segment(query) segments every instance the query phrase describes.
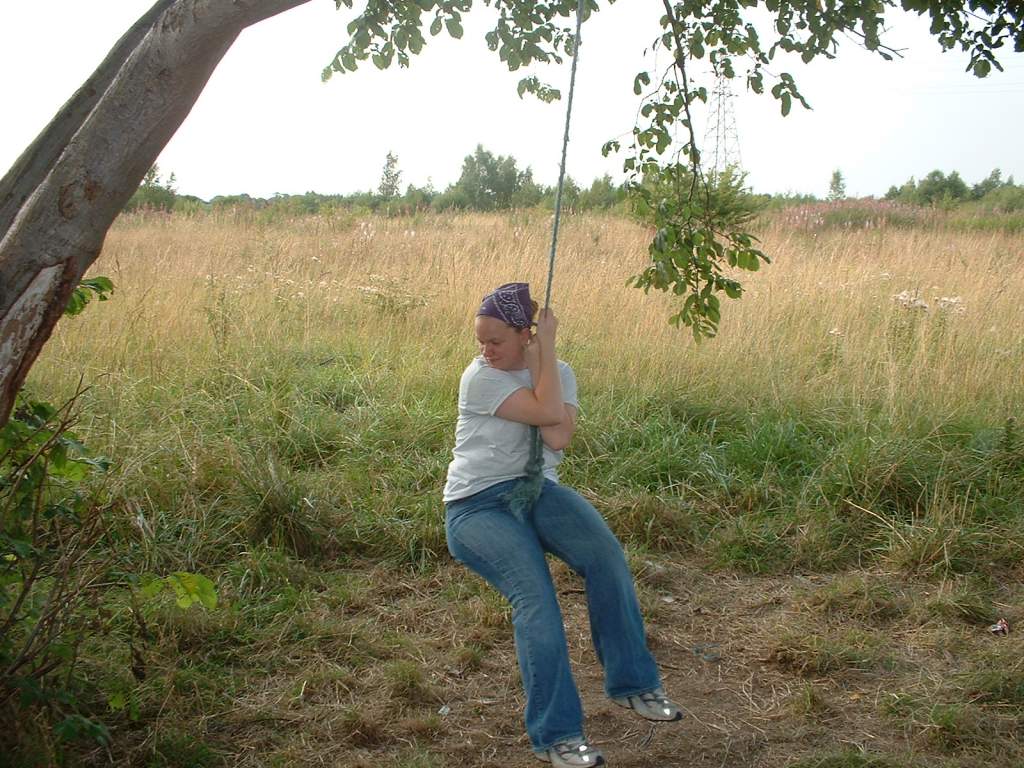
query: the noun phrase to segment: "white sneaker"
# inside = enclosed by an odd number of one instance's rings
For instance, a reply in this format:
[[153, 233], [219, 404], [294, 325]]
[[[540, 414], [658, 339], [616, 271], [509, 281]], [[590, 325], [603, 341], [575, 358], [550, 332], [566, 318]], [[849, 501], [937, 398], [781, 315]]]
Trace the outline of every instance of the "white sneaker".
[[605, 760], [598, 749], [590, 745], [581, 738], [577, 738], [557, 743], [544, 752], [535, 752], [536, 756], [542, 761], [551, 763], [555, 768], [589, 768], [606, 764]]
[[633, 710], [642, 717], [648, 720], [658, 722], [670, 722], [682, 719], [683, 714], [679, 707], [666, 696], [662, 687], [653, 691], [624, 697], [619, 697], [611, 699], [618, 705]]

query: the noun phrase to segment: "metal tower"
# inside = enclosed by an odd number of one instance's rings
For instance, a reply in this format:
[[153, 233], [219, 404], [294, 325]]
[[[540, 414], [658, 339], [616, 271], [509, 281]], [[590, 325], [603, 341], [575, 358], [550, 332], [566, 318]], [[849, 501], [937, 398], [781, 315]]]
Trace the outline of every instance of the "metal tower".
[[708, 110], [709, 117], [704, 139], [703, 161], [708, 172], [718, 175], [728, 167], [740, 170], [742, 166], [738, 134], [733, 104], [733, 95], [729, 79], [719, 73], [709, 99]]

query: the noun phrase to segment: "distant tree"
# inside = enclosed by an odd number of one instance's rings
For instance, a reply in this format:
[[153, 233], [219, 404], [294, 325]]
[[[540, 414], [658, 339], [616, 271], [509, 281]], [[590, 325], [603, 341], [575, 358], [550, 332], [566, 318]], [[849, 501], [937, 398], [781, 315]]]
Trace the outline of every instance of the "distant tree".
[[387, 154], [378, 190], [379, 193], [386, 201], [399, 196], [400, 192], [401, 172], [398, 168], [398, 157], [389, 151]]
[[236, 195], [216, 196], [211, 199], [210, 206], [215, 210], [222, 210], [234, 208], [239, 208], [260, 209], [266, 207], [267, 201], [260, 198], [254, 198], [246, 193]]
[[[566, 174], [563, 183], [563, 189], [561, 203], [563, 211], [575, 211], [579, 209], [579, 205], [580, 197], [582, 192], [579, 186], [571, 176]], [[544, 207], [553, 210], [557, 199], [557, 186], [552, 186], [544, 196], [542, 203]]]
[[452, 189], [443, 196], [445, 201], [465, 203], [453, 207], [468, 207], [482, 212], [513, 207], [521, 190], [524, 198], [532, 198], [534, 185], [531, 169], [519, 170], [513, 156], [496, 156], [478, 144], [474, 153], [465, 157], [460, 177]]
[[579, 193], [579, 210], [607, 210], [622, 202], [625, 198], [625, 192], [622, 186], [614, 184], [612, 178], [608, 173], [594, 180], [589, 188]]
[[409, 184], [402, 199], [402, 206], [403, 210], [410, 213], [430, 208], [436, 193], [429, 181], [425, 187], [419, 187]]
[[471, 202], [464, 188], [456, 184], [450, 186], [441, 193], [435, 196], [431, 202], [431, 208], [436, 211], [460, 210], [471, 208]]
[[911, 204], [918, 204], [917, 191], [917, 184], [914, 178], [912, 177], [901, 186], [891, 186], [884, 197], [887, 200]]
[[845, 182], [841, 170], [837, 169], [832, 173], [827, 200], [831, 202], [838, 201], [846, 198]]
[[517, 209], [530, 208], [539, 205], [544, 198], [545, 190], [533, 180], [532, 169], [528, 167], [518, 175], [516, 190], [513, 194], [510, 202], [512, 207]]
[[983, 180], [972, 187], [970, 197], [976, 200], [980, 200], [986, 195], [1003, 186], [1000, 169], [996, 168]]
[[[972, 191], [955, 170], [948, 175], [939, 170], [934, 170], [916, 183], [913, 177], [899, 187], [891, 186], [884, 199], [922, 206], [949, 205], [975, 198]], [[1002, 175], [996, 170], [982, 185], [976, 185], [975, 190], [979, 187], [987, 188], [993, 178], [998, 178]]]
[[153, 164], [145, 175], [141, 184], [125, 206], [124, 211], [132, 211], [138, 209], [145, 209], [169, 211], [173, 210], [176, 198], [175, 175], [173, 171], [166, 180], [162, 180], [158, 164]]
[[917, 185], [914, 202], [921, 205], [933, 205], [954, 203], [968, 198], [970, 191], [958, 172], [954, 171], [947, 176], [938, 170], [934, 170], [922, 179]]

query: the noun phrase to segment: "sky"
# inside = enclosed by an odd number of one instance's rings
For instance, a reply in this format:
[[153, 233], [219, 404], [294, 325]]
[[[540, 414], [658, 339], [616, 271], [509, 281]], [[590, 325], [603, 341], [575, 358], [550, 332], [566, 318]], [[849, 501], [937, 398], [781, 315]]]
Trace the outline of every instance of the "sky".
[[[208, 199], [218, 194], [349, 193], [377, 188], [388, 151], [397, 155], [403, 183], [442, 189], [458, 179], [463, 158], [481, 144], [494, 154], [511, 155], [542, 184], [557, 181], [566, 100], [547, 104], [517, 97], [516, 85], [523, 72], [509, 73], [483, 40], [495, 14], [480, 2], [466, 18], [464, 39], [432, 38], [410, 68], [379, 71], [371, 64], [322, 84], [320, 72], [347, 39], [345, 28], [356, 11], [336, 10], [334, 0], [313, 1], [245, 30], [220, 64], [197, 104], [157, 161], [164, 176], [174, 171], [178, 192]], [[733, 100], [741, 163], [751, 187], [758, 192], [826, 194], [833, 170], [841, 170], [849, 196], [883, 195], [888, 188], [936, 170], [959, 172], [969, 184], [980, 180], [996, 167], [1024, 182], [1024, 54], [1003, 54], [1004, 69], [981, 81], [965, 71], [967, 56], [958, 52], [942, 53], [921, 19], [903, 14], [893, 17], [885, 41], [905, 56], [889, 63], [847, 41], [834, 61], [774, 63], [772, 73], [791, 72], [813, 110], [796, 107], [784, 119], [774, 98], [744, 93], [737, 81]], [[150, 5], [152, 0], [37, 0], [3, 3], [0, 13], [0, 67], [4, 108], [0, 126], [0, 169], [5, 171], [126, 30]], [[662, 4], [653, 0], [617, 0], [584, 24], [568, 153], [568, 173], [583, 186], [606, 172], [621, 180], [622, 156], [601, 157], [601, 144], [615, 137], [627, 143], [640, 104], [631, 87], [636, 72], [669, 63], [664, 52], [651, 52]], [[529, 71], [567, 93], [569, 63]], [[697, 114], [698, 140], [704, 139], [705, 115]]]

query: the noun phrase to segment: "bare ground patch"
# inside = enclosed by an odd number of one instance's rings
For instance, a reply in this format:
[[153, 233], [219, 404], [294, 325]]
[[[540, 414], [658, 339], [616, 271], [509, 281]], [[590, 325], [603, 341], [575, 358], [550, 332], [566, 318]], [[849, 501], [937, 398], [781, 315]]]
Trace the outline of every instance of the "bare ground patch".
[[[698, 561], [633, 561], [652, 648], [659, 661], [667, 688], [689, 715], [681, 723], [651, 726], [605, 699], [600, 668], [591, 647], [582, 583], [560, 563], [553, 563], [589, 737], [602, 747], [611, 766], [886, 768], [898, 766], [1019, 766], [1024, 763], [1024, 649], [1019, 635], [995, 636], [987, 630], [990, 617], [1006, 616], [1015, 627], [1022, 588], [976, 582], [914, 583], [881, 573], [853, 572], [834, 575], [755, 577], [709, 571]], [[454, 564], [420, 577], [379, 568], [322, 573], [285, 609], [240, 618], [171, 614], [150, 654], [150, 699], [142, 698], [142, 723], [114, 724], [121, 755], [84, 755], [86, 762], [141, 765], [328, 766], [406, 767], [537, 766], [522, 728], [522, 700], [507, 608], [493, 590]]]

